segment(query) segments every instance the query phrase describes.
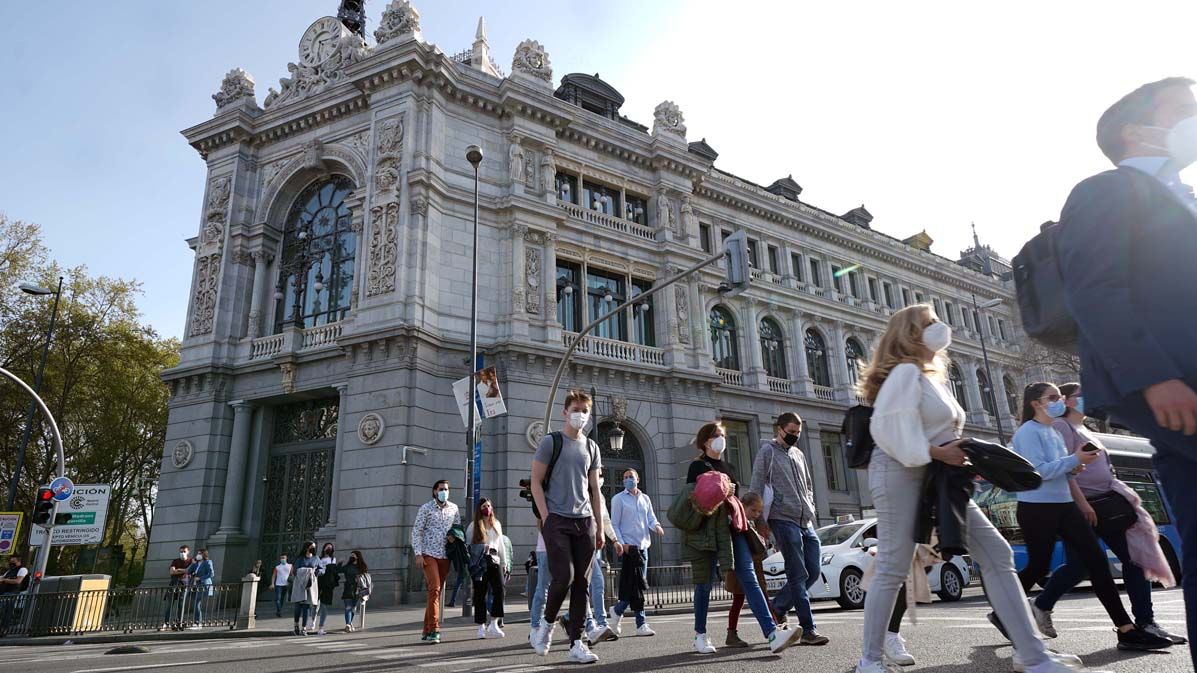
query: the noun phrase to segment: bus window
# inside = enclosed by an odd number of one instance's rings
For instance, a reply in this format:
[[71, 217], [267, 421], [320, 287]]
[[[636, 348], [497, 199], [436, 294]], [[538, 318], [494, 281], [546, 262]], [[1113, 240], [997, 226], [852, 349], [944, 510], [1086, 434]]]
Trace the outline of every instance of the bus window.
[[1151, 515], [1157, 526], [1167, 525], [1171, 523], [1159, 489], [1155, 483], [1148, 483], [1128, 481], [1127, 485], [1137, 493], [1142, 500], [1142, 505]]
[[1003, 537], [1011, 544], [1025, 544], [1021, 529], [1017, 522], [1017, 499], [1009, 493], [994, 487], [987, 482], [978, 481], [974, 501]]

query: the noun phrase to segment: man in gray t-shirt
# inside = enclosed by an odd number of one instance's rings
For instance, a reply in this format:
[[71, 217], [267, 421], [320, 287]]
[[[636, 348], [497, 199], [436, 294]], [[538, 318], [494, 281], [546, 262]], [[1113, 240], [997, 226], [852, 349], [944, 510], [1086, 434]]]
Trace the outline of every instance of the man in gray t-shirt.
[[[538, 447], [532, 462], [531, 489], [537, 511], [543, 514], [542, 532], [551, 578], [541, 631], [532, 636], [532, 646], [543, 657], [549, 650], [558, 613], [568, 592], [570, 598], [568, 631], [571, 644], [569, 660], [579, 663], [592, 663], [598, 660], [581, 638], [588, 602], [590, 571], [595, 552], [603, 546], [602, 508], [590, 504], [602, 500], [598, 478], [601, 472], [601, 460], [597, 446], [581, 433], [590, 421], [591, 397], [582, 391], [571, 391], [565, 398], [563, 414], [567, 424], [562, 432], [546, 435]], [[553, 464], [554, 434], [559, 434], [563, 446], [556, 460]]]

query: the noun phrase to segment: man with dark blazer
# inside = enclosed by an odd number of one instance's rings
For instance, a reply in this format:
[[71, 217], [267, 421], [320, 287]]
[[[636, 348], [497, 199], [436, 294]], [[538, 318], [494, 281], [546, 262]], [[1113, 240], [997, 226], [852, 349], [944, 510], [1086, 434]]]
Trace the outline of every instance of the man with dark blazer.
[[1073, 189], [1062, 212], [1056, 243], [1067, 305], [1078, 325], [1085, 414], [1103, 413], [1151, 440], [1156, 450], [1154, 462], [1175, 516], [1182, 543], [1184, 593], [1190, 642], [1197, 631], [1197, 203], [1190, 188], [1179, 181], [1179, 171], [1197, 160], [1197, 104], [1190, 79], [1170, 78], [1145, 85], [1119, 100], [1100, 117], [1096, 143], [1117, 168], [1084, 180]]

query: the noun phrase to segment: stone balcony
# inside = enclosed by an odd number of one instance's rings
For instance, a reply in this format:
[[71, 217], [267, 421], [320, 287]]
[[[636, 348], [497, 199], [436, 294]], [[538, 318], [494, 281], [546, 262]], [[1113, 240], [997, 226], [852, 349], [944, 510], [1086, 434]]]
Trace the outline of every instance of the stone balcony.
[[625, 236], [629, 236], [656, 243], [656, 234], [650, 227], [628, 220], [605, 214], [601, 212], [584, 208], [575, 204], [559, 201], [558, 205], [574, 219], [590, 225], [594, 225]]
[[[588, 355], [602, 359], [655, 366], [665, 367], [665, 349], [651, 347], [622, 341], [596, 337], [588, 335], [582, 339], [575, 350], [576, 353]], [[563, 345], [567, 348], [578, 335], [572, 332], [563, 332], [562, 337]]]
[[343, 325], [341, 321], [305, 329], [287, 328], [281, 333], [249, 340], [248, 361], [268, 359], [281, 354], [315, 351], [323, 348], [336, 346], [336, 340], [342, 335]]

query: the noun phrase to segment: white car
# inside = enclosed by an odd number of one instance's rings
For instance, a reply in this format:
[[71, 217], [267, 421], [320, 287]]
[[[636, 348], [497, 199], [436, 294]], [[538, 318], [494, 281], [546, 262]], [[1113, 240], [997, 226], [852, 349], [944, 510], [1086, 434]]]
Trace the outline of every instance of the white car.
[[[845, 609], [862, 609], [864, 604], [865, 592], [861, 586], [861, 580], [864, 570], [873, 560], [866, 550], [876, 544], [876, 518], [868, 518], [863, 520], [826, 526], [816, 530], [821, 546], [821, 576], [810, 590], [811, 600], [835, 600]], [[971, 561], [966, 557], [957, 556], [946, 562], [936, 563], [928, 572], [930, 590], [946, 602], [960, 600], [964, 589], [971, 581]], [[768, 592], [771, 596], [786, 583], [783, 555], [778, 551], [766, 558], [763, 567]]]

